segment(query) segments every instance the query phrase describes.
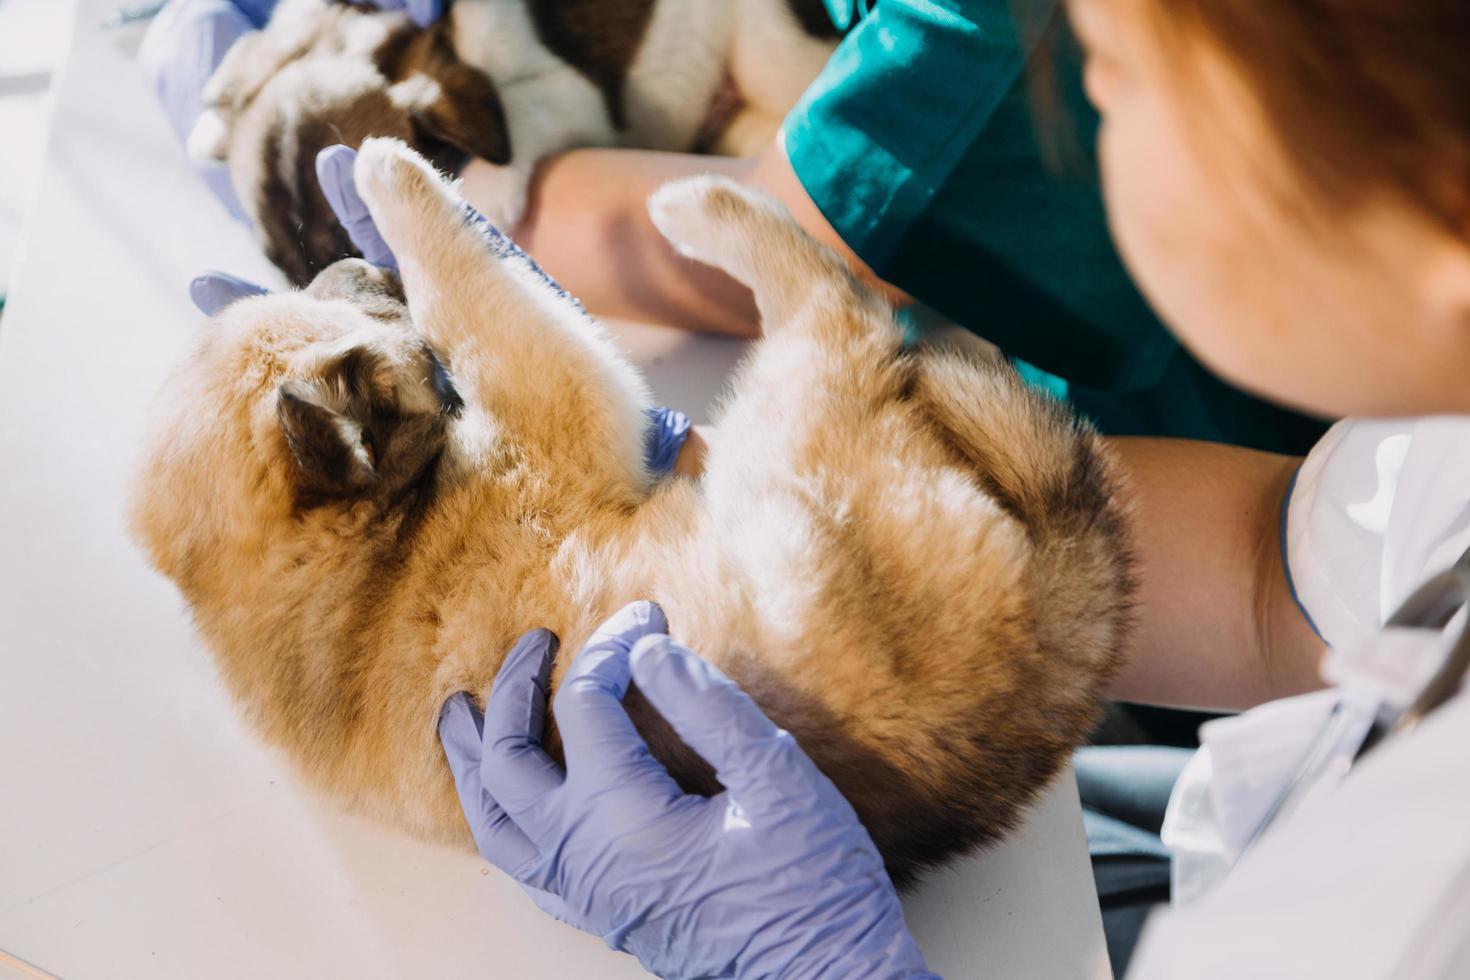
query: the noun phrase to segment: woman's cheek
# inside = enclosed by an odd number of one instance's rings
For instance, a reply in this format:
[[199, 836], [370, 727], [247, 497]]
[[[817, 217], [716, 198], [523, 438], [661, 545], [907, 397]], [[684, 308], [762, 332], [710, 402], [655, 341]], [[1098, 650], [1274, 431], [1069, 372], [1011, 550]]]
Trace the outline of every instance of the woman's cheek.
[[1217, 369], [1243, 370], [1238, 339], [1221, 330], [1227, 319], [1228, 298], [1219, 295], [1219, 271], [1211, 261], [1208, 229], [1199, 226], [1200, 216], [1179, 168], [1170, 165], [1157, 146], [1150, 152], [1136, 152], [1141, 144], [1131, 139], [1123, 121], [1115, 118], [1100, 135], [1099, 152], [1105, 202], [1112, 234], [1124, 263], [1153, 310], [1185, 346]]
[[1158, 241], [1168, 232], [1157, 225], [1170, 219], [1166, 209], [1160, 210], [1154, 169], [1147, 155], [1137, 153], [1138, 144], [1132, 137], [1127, 120], [1111, 115], [1104, 118], [1098, 137], [1098, 153], [1105, 207], [1112, 236], [1131, 275], [1157, 309], [1162, 296], [1158, 294], [1167, 279], [1167, 250], [1158, 247]]
[[1106, 115], [1114, 103], [1118, 89], [1119, 79], [1117, 68], [1110, 62], [1099, 56], [1094, 55], [1088, 57], [1084, 65], [1082, 78], [1084, 91], [1088, 99], [1100, 114]]

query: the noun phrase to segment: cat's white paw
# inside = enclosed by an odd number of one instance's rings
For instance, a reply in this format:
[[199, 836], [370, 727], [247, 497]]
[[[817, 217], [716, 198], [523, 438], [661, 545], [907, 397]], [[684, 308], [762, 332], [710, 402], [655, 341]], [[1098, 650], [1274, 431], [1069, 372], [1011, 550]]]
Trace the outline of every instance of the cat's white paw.
[[378, 206], [397, 200], [405, 200], [436, 193], [440, 180], [436, 172], [422, 157], [400, 140], [395, 138], [375, 137], [364, 141], [359, 149], [354, 167], [354, 179], [358, 190], [365, 202], [376, 211]]
[[718, 219], [716, 212], [721, 209], [716, 202], [720, 197], [728, 198], [730, 204], [739, 204], [729, 181], [710, 176], [700, 176], [673, 181], [660, 186], [649, 198], [648, 209], [653, 224], [680, 254], [700, 261], [711, 262], [717, 261], [710, 248], [713, 239], [721, 235], [723, 222]]
[[372, 138], [363, 142], [354, 164], [354, 180], [359, 193], [366, 204], [381, 235], [402, 262], [409, 257], [405, 252], [421, 252], [435, 235], [443, 235], [445, 227], [460, 227], [463, 223], [458, 195], [442, 176], [420, 155], [400, 140], [391, 138]]
[[227, 157], [229, 145], [230, 129], [222, 114], [216, 109], [211, 108], [206, 110], [198, 117], [186, 141], [186, 151], [191, 160], [197, 163], [210, 164], [224, 161]]
[[741, 186], [729, 178], [708, 175], [677, 180], [663, 185], [650, 196], [648, 207], [652, 222], [680, 254], [730, 271], [738, 276], [748, 263], [750, 250], [777, 228], [791, 224], [792, 219], [780, 204], [768, 196]]

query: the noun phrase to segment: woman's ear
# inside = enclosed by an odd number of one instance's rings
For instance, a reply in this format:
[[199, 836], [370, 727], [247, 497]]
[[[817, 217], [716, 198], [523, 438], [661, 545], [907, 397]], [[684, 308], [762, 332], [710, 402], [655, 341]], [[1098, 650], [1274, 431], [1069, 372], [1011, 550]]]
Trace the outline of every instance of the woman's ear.
[[1464, 238], [1444, 234], [1438, 236], [1428, 260], [1420, 266], [1420, 288], [1433, 323], [1447, 325], [1458, 336], [1470, 343], [1470, 227], [1466, 228]]

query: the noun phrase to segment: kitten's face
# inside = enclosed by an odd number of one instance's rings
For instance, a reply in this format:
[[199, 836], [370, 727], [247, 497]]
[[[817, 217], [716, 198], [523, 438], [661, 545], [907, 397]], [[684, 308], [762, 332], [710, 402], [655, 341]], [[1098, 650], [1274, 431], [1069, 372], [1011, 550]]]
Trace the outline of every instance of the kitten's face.
[[134, 498], [133, 523], [160, 570], [186, 585], [190, 569], [239, 550], [238, 536], [317, 508], [377, 514], [397, 507], [427, 487], [451, 425], [464, 407], [443, 357], [411, 323], [397, 277], [355, 258], [328, 266], [305, 291], [238, 300], [205, 325], [196, 348], [162, 388], [155, 434]]

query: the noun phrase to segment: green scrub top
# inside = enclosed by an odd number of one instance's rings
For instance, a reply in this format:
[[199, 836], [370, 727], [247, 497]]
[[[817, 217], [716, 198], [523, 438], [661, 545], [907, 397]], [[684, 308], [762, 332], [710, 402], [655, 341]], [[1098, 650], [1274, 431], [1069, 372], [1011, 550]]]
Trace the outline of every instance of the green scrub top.
[[[1151, 311], [1125, 272], [1107, 231], [1093, 151], [1098, 118], [1081, 92], [1081, 51], [1067, 32], [1058, 0], [824, 0], [835, 26], [848, 31], [827, 66], [786, 119], [782, 131], [786, 153], [801, 183], [832, 226], [875, 273], [933, 309], [996, 344], [1036, 383], [1069, 399], [1108, 433], [1178, 436], [1227, 442], [1282, 452], [1304, 452], [1325, 431], [1323, 424], [1265, 404], [1217, 379], [1182, 349]], [[1065, 142], [1037, 131], [1033, 81], [1026, 62], [1044, 46]], [[1061, 147], [1071, 147], [1072, 167], [1057, 166]]]

